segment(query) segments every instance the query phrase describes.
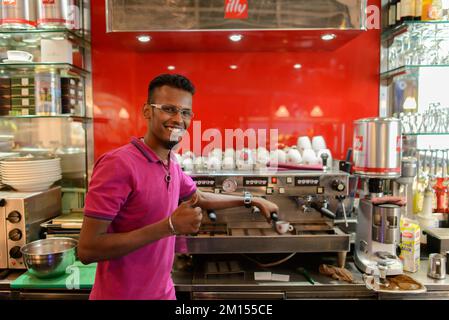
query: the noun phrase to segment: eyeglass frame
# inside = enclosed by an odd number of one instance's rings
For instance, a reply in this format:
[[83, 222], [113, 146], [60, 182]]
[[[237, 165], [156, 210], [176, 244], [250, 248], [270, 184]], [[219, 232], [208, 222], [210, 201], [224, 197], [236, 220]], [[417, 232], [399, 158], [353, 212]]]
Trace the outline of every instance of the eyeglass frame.
[[[189, 108], [184, 108], [171, 104], [163, 104], [147, 103], [147, 105], [148, 105], [164, 112], [172, 116], [176, 115], [181, 112], [181, 116], [183, 119], [190, 120], [194, 117], [194, 115], [193, 111]], [[176, 108], [176, 114], [171, 114], [162, 109], [162, 105], [163, 106], [166, 105], [172, 106]], [[190, 111], [191, 114], [190, 119], [188, 116], [187, 118], [182, 115], [182, 111], [183, 111], [186, 110]]]

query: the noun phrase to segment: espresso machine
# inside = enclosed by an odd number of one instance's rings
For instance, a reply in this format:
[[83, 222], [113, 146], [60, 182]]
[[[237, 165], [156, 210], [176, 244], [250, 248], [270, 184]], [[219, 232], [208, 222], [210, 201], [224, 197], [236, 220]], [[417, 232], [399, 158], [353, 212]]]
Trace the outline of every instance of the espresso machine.
[[398, 250], [400, 242], [400, 223], [402, 206], [385, 200], [387, 195], [397, 195], [396, 189], [400, 182], [407, 181], [407, 177], [401, 177], [401, 153], [402, 145], [400, 120], [393, 118], [368, 118], [355, 121], [353, 152], [354, 174], [359, 176], [361, 181], [361, 187], [358, 192], [360, 196], [360, 201], [358, 206], [355, 251], [354, 255], [356, 266], [366, 274], [379, 275], [379, 268], [386, 271], [386, 275], [395, 275], [403, 273], [403, 265], [398, 256]]
[[[338, 253], [339, 265], [344, 266], [347, 253], [350, 249], [350, 237], [334, 225], [335, 212], [348, 193], [348, 182], [349, 176], [346, 172], [329, 170], [307, 171], [294, 170], [280, 171], [273, 169], [242, 171], [242, 170], [213, 172], [209, 171], [189, 173], [200, 191], [244, 196], [246, 206], [235, 208], [210, 211], [204, 214], [202, 224], [198, 234], [178, 237], [176, 249], [177, 253], [197, 255], [290, 253], [305, 253], [328, 252]], [[262, 197], [277, 204], [279, 208], [278, 216], [272, 215], [273, 220], [284, 220], [290, 223], [293, 228], [285, 234], [278, 234], [274, 228], [251, 202], [254, 197]]]

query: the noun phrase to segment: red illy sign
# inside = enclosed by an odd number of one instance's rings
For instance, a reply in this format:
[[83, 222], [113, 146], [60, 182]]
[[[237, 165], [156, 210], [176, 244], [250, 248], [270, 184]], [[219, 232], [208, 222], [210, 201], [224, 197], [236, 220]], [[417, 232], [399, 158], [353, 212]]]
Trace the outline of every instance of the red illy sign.
[[224, 18], [227, 19], [247, 19], [248, 17], [248, 5], [247, 0], [225, 0], [225, 14]]

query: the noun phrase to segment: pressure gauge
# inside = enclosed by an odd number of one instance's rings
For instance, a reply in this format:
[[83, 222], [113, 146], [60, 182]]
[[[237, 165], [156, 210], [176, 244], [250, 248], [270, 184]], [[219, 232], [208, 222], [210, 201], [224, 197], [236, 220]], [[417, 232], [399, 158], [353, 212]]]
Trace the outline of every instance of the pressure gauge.
[[235, 192], [237, 188], [237, 182], [233, 179], [228, 178], [223, 181], [222, 187], [224, 192], [228, 193]]

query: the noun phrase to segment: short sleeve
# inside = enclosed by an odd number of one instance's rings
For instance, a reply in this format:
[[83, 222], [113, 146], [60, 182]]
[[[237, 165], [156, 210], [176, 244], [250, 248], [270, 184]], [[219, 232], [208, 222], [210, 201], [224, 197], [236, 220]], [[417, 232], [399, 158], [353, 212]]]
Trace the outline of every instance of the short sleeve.
[[125, 203], [133, 189], [133, 185], [132, 172], [124, 159], [118, 155], [112, 154], [106, 154], [99, 158], [95, 165], [86, 198], [84, 212], [85, 216], [112, 221], [119, 212]]
[[180, 176], [180, 201], [184, 201], [188, 199], [196, 192], [197, 188], [195, 183], [190, 176], [186, 175], [178, 165], [178, 169]]

